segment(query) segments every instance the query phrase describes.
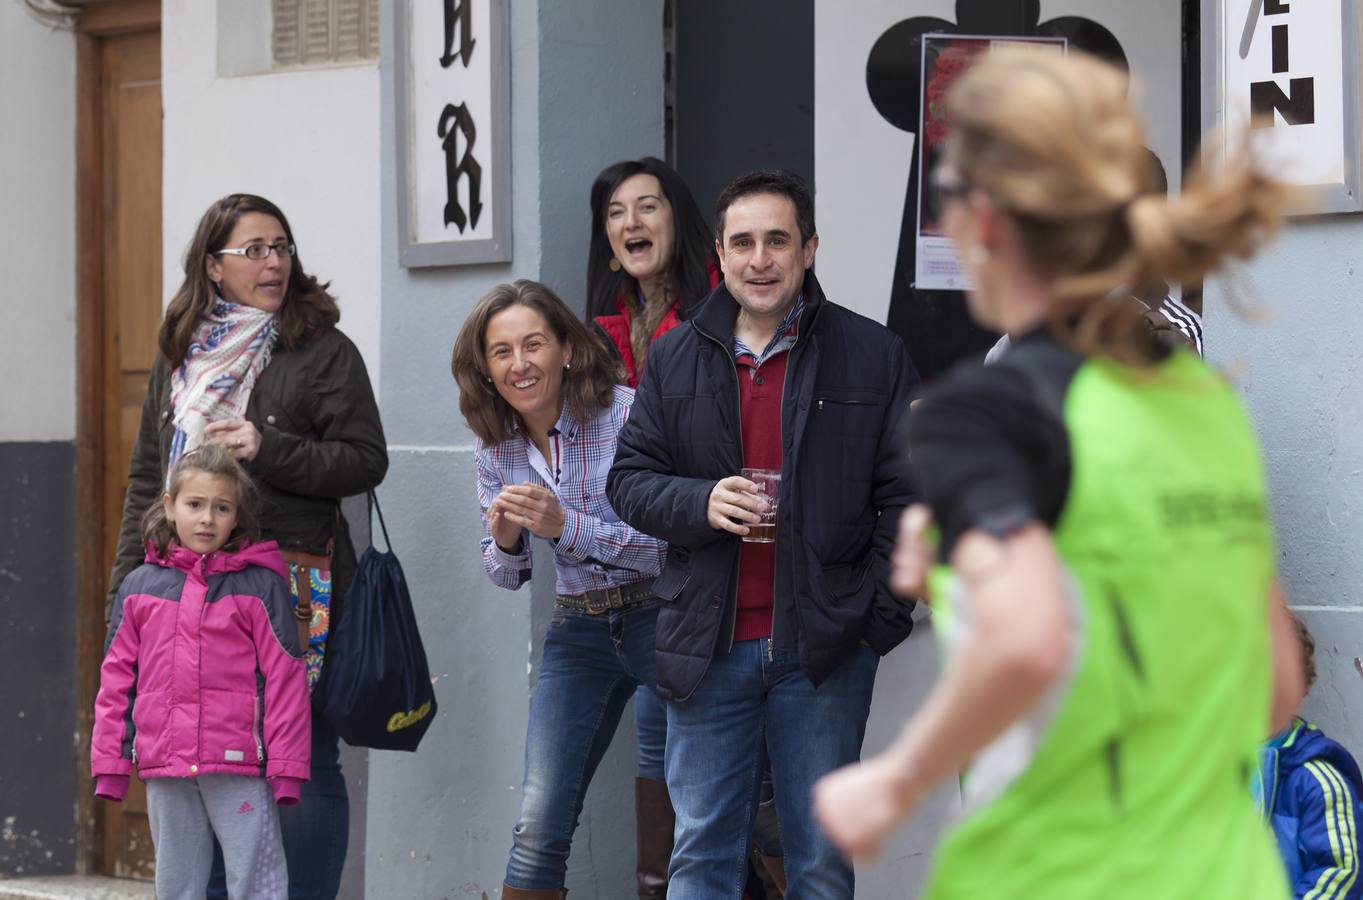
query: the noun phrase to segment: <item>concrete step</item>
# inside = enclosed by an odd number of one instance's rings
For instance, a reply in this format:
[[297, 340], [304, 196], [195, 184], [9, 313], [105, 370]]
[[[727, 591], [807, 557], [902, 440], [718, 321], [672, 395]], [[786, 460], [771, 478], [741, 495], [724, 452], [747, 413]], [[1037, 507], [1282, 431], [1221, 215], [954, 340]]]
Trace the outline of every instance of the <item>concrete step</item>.
[[99, 876], [73, 876], [28, 877], [8, 879], [0, 878], [0, 900], [154, 900], [154, 888], [150, 882], [137, 881]]

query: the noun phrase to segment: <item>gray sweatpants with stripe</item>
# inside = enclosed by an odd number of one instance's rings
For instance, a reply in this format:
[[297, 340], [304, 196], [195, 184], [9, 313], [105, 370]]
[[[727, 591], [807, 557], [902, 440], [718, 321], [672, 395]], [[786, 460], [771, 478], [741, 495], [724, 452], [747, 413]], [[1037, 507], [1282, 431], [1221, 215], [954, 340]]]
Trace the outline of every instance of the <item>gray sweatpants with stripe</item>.
[[153, 778], [146, 782], [148, 813], [156, 857], [155, 884], [157, 900], [201, 900], [205, 896], [212, 862], [214, 834], [223, 850], [229, 898], [247, 900], [287, 900], [288, 877], [277, 813], [271, 789], [264, 778], [211, 773], [195, 778]]

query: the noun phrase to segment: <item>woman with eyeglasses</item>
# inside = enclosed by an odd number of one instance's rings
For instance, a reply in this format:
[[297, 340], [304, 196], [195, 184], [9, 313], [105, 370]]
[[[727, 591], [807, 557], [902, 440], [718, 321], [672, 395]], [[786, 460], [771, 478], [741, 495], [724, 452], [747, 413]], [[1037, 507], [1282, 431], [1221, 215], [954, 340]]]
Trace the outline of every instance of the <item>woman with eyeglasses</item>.
[[1127, 298], [1150, 284], [1199, 280], [1231, 257], [1250, 257], [1280, 223], [1291, 195], [1246, 149], [1191, 177], [1180, 196], [1152, 194], [1142, 121], [1128, 101], [1126, 73], [1081, 54], [998, 50], [984, 55], [953, 85], [946, 102], [952, 133], [936, 174], [943, 228], [972, 279], [966, 303], [979, 324], [1018, 336], [996, 364], [961, 368], [922, 399], [906, 425], [910, 461], [940, 530], [937, 567], [925, 581], [915, 538], [929, 517], [920, 507], [905, 513], [895, 560], [895, 589], [930, 597], [949, 660], [939, 680], [889, 750], [824, 778], [816, 787], [815, 810], [830, 838], [852, 856], [869, 857], [933, 786], [962, 772], [963, 815], [939, 844], [923, 898], [1176, 898], [1268, 900], [1289, 895], [1281, 863], [1247, 789], [1261, 742], [1286, 721], [1301, 687], [1298, 652], [1278, 582], [1260, 450], [1235, 390], [1188, 348], [1162, 345]]
[[[311, 690], [324, 664], [327, 635], [343, 612], [340, 606], [356, 562], [347, 526], [338, 506], [341, 498], [366, 492], [381, 482], [387, 469], [386, 443], [366, 368], [356, 347], [336, 326], [340, 313], [327, 285], [304, 271], [287, 218], [276, 205], [258, 195], [232, 194], [213, 203], [199, 222], [184, 259], [185, 277], [164, 315], [131, 462], [116, 559], [110, 579], [110, 601], [124, 577], [141, 563], [144, 553], [138, 524], [147, 507], [161, 500], [166, 471], [183, 454], [205, 444], [221, 444], [250, 474], [262, 494], [261, 538], [276, 540], [288, 564], [296, 616], [309, 632], [305, 660]], [[312, 769], [297, 806], [279, 808], [292, 899], [336, 897], [348, 843], [348, 798], [339, 763], [338, 737], [319, 713], [312, 716]], [[226, 897], [221, 854], [217, 852], [209, 897]]]

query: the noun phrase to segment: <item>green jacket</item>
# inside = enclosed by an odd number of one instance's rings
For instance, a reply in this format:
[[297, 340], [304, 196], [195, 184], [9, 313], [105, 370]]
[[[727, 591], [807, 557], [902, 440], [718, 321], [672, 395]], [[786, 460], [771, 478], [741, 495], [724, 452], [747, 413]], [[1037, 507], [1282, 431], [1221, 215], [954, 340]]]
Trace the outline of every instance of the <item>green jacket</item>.
[[[1083, 360], [1066, 383], [1045, 382], [1027, 355], [1057, 350], [1043, 343], [1017, 347], [999, 363], [1036, 384], [1039, 414], [1060, 418], [1069, 442], [1069, 488], [1052, 536], [1070, 576], [1069, 606], [1074, 638], [1069, 670], [1031, 712], [980, 754], [962, 784], [966, 813], [941, 844], [925, 898], [1197, 898], [1201, 900], [1265, 900], [1287, 896], [1282, 866], [1245, 788], [1268, 724], [1271, 678], [1267, 597], [1275, 565], [1261, 462], [1255, 437], [1234, 392], [1188, 351], [1175, 352], [1152, 373], [1137, 373], [1102, 359]], [[969, 599], [948, 572], [939, 572], [934, 584], [945, 623], [968, 620]]]
[[[338, 512], [341, 498], [364, 493], [381, 482], [388, 466], [385, 438], [367, 372], [358, 349], [341, 331], [329, 327], [291, 351], [277, 346], [251, 394], [245, 417], [262, 432], [259, 453], [246, 466], [261, 493], [262, 538], [277, 540], [281, 550], [323, 554], [334, 539], [333, 580], [333, 616], [339, 615], [338, 607], [356, 560], [344, 517]], [[105, 611], [106, 620], [121, 580], [142, 562], [146, 550], [141, 537], [141, 519], [147, 508], [162, 496], [170, 443], [174, 433], [169, 363], [159, 354], [152, 369], [129, 466], [129, 481]]]

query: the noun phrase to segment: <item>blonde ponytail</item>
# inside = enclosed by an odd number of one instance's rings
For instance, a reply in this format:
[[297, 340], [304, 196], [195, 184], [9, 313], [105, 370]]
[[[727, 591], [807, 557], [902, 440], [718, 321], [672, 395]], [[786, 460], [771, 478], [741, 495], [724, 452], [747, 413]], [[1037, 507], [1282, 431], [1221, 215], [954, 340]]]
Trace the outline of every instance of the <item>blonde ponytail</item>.
[[1158, 193], [1142, 122], [1127, 99], [1127, 74], [1091, 56], [1002, 48], [983, 55], [953, 85], [946, 104], [953, 135], [947, 156], [966, 182], [981, 190], [1013, 220], [1029, 263], [1046, 284], [1052, 301], [1051, 318], [1060, 334], [1086, 355], [1103, 354], [1131, 364], [1147, 364], [1156, 354], [1140, 314], [1122, 299], [1169, 281], [1195, 282], [1231, 257], [1248, 257], [1258, 250], [1277, 228], [1292, 197], [1291, 189], [1263, 172], [1246, 146], [1209, 174], [1193, 173], [1182, 194], [1169, 199]]
[[1200, 169], [1191, 173], [1183, 192], [1170, 198], [1150, 196], [1136, 197], [1127, 209], [1126, 220], [1133, 248], [1147, 272], [1166, 280], [1192, 282], [1217, 269], [1230, 258], [1246, 259], [1254, 255], [1277, 230], [1295, 192], [1289, 186], [1265, 174], [1256, 164], [1246, 140], [1224, 164], [1207, 175]]

